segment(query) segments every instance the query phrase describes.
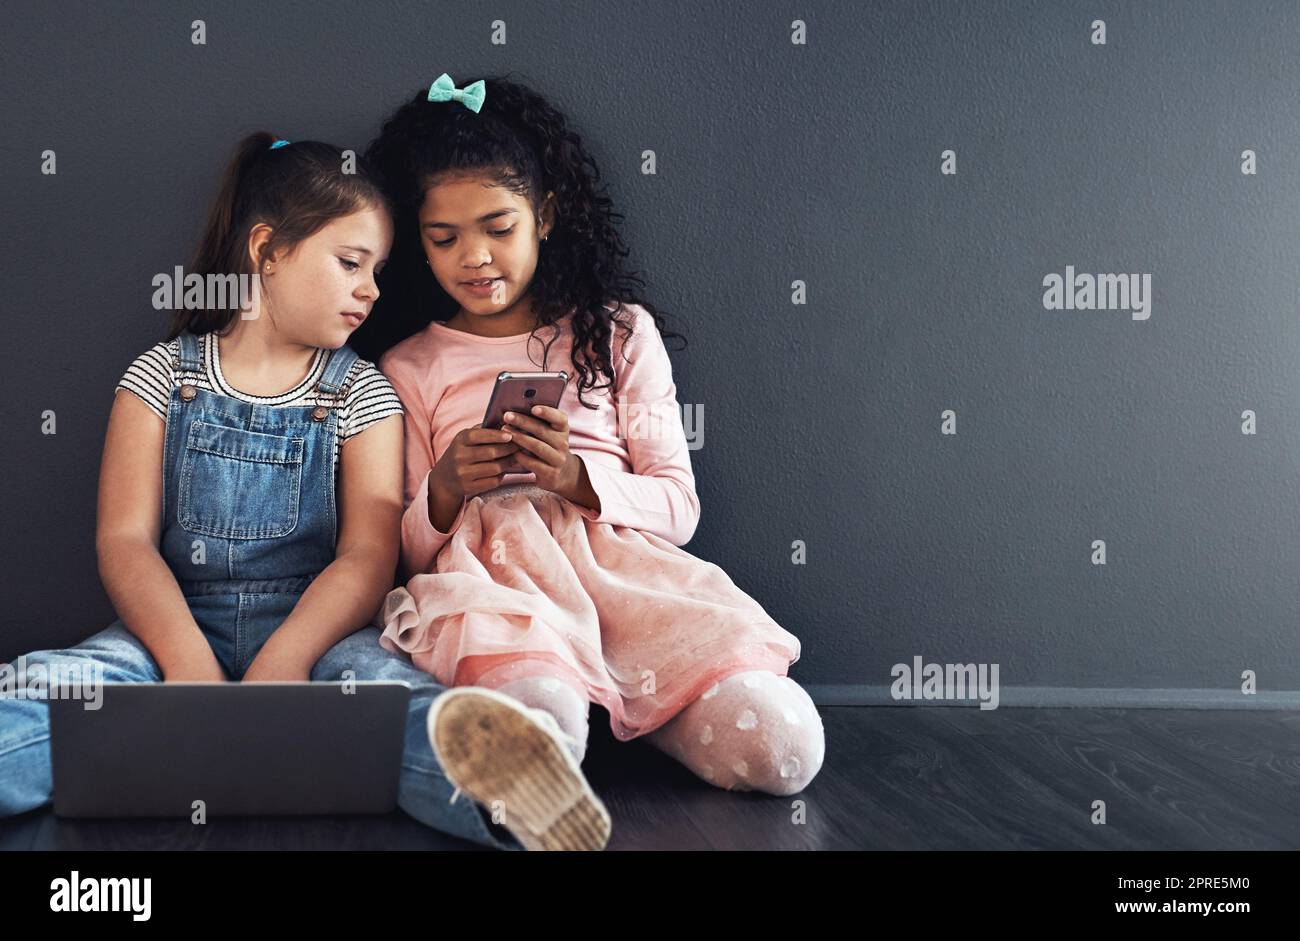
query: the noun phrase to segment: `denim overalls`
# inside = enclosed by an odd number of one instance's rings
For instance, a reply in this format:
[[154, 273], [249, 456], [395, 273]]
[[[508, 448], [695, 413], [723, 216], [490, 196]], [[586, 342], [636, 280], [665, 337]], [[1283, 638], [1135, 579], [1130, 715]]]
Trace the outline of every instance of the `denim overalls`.
[[[193, 615], [230, 680], [240, 680], [270, 634], [282, 624], [313, 579], [334, 560], [337, 522], [334, 456], [339, 408], [347, 391], [342, 385], [357, 356], [347, 345], [331, 353], [317, 390], [334, 406], [275, 406], [252, 403], [201, 389], [192, 380], [204, 370], [198, 335], [183, 333], [168, 407], [164, 453], [164, 514], [159, 551], [176, 578]], [[412, 693], [397, 803], [411, 816], [435, 829], [496, 848], [521, 849], [506, 830], [489, 827], [478, 806], [467, 798], [449, 802], [454, 792], [431, 751], [426, 725], [429, 702], [445, 688], [404, 657], [381, 648], [378, 628], [367, 627], [341, 640], [320, 659], [311, 672], [312, 681], [341, 681], [345, 670], [353, 670], [357, 680], [398, 680], [410, 685]], [[19, 813], [46, 804], [52, 797], [48, 709], [43, 701], [0, 698], [0, 815]], [[72, 648], [26, 654], [25, 665], [92, 660], [102, 666], [104, 682], [161, 682], [161, 673], [150, 653], [120, 621]]]

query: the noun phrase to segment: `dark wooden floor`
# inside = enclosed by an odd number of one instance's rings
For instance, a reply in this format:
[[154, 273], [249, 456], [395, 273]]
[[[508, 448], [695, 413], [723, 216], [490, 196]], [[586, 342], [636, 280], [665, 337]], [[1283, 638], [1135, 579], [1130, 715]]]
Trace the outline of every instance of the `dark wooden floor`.
[[[791, 798], [719, 791], [643, 742], [620, 743], [609, 734], [607, 713], [593, 705], [591, 743], [583, 768], [615, 820], [610, 850], [806, 849], [1300, 849], [1300, 713], [1273, 711], [975, 708], [933, 707], [821, 707], [828, 740], [825, 766], [806, 791]], [[472, 844], [440, 835], [406, 817], [216, 819], [199, 829], [186, 822], [60, 820], [47, 809], [0, 821], [0, 849], [404, 849], [478, 849]], [[1090, 822], [1092, 801], [1106, 801], [1107, 824]], [[794, 801], [805, 803], [806, 823], [792, 821]]]

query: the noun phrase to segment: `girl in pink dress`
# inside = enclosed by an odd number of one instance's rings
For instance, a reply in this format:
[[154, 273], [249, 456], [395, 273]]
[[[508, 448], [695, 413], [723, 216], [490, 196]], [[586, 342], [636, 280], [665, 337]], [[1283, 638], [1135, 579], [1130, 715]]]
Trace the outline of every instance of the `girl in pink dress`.
[[[603, 706], [620, 741], [642, 737], [718, 787], [786, 795], [800, 792], [820, 770], [824, 754], [823, 726], [813, 701], [786, 673], [800, 655], [800, 643], [718, 567], [681, 549], [696, 530], [700, 508], [669, 358], [661, 316], [633, 287], [640, 279], [624, 272], [609, 199], [597, 187], [596, 166], [562, 114], [522, 84], [494, 78], [458, 89], [446, 74], [392, 114], [366, 154], [386, 177], [397, 205], [397, 232], [377, 315], [359, 330], [353, 345], [380, 364], [404, 406], [406, 461], [401, 557], [403, 586], [391, 591], [380, 613], [383, 647], [403, 651], [444, 685], [489, 687], [555, 716], [579, 762], [585, 753], [590, 702]], [[498, 372], [565, 371], [570, 377], [560, 406], [509, 416], [503, 430], [480, 427]]]

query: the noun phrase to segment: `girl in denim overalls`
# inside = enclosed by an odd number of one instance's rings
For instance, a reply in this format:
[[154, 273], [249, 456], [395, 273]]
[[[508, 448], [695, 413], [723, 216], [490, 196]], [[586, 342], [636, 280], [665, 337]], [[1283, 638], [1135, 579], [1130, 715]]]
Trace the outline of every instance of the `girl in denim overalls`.
[[[348, 377], [359, 357], [346, 345], [323, 351], [324, 368], [312, 391], [315, 405], [263, 405], [209, 389], [201, 336], [187, 330], [178, 334], [178, 351], [170, 365], [173, 379], [166, 407], [160, 552], [223, 673], [232, 680], [242, 680], [270, 637], [287, 621], [308, 586], [335, 560], [339, 516], [336, 503], [339, 412], [348, 393]], [[379, 629], [368, 626], [332, 645], [310, 671], [312, 681], [397, 680], [412, 688], [399, 788], [398, 805], [424, 824], [472, 841], [499, 848], [521, 848], [505, 830], [492, 828], [473, 801], [452, 801], [453, 790], [431, 750], [426, 723], [431, 700], [445, 689], [427, 674], [379, 645]], [[39, 699], [0, 699], [0, 815], [20, 813], [46, 804], [52, 797], [48, 705]], [[160, 682], [165, 676], [148, 648], [119, 618], [110, 627], [70, 649], [41, 651], [24, 656], [27, 671], [38, 665], [62, 672], [98, 667], [105, 683]], [[298, 143], [298, 152], [275, 153], [288, 145], [258, 133], [242, 142], [227, 179], [232, 181], [258, 161], [281, 161], [283, 172], [308, 171], [323, 177], [342, 164], [338, 149], [311, 142]], [[387, 207], [361, 167], [347, 184], [376, 195], [373, 206]]]

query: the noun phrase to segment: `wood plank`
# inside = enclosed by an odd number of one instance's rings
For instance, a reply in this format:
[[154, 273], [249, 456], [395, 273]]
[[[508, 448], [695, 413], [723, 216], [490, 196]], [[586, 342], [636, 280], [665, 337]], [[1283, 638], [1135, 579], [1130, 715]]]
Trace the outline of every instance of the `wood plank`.
[[[876, 707], [854, 710], [863, 731], [850, 754], [842, 756], [845, 766], [859, 772], [861, 789], [889, 811], [895, 820], [913, 835], [907, 843], [880, 842], [865, 848], [910, 849], [918, 843], [926, 849], [1082, 849], [1097, 845], [1095, 834], [1061, 825], [1078, 813], [1075, 807], [1023, 768], [1020, 762], [1007, 760], [997, 752], [974, 744], [963, 730], [941, 721], [946, 709], [913, 707]], [[1111, 839], [1115, 849], [1126, 845]]]
[[[931, 710], [1005, 763], [1017, 765], [1065, 798], [1072, 814], [1066, 819], [1044, 820], [1043, 825], [1055, 827], [1058, 840], [1089, 833], [1094, 840], [1127, 839], [1148, 850], [1282, 849], [1300, 846], [1300, 819], [1278, 813], [1241, 788], [1132, 730], [1130, 710], [1082, 708], [1058, 709], [1009, 708], [983, 711], [976, 708], [936, 707]], [[1108, 824], [1100, 827], [1089, 822], [1091, 803], [1097, 799], [1106, 800]], [[1211, 718], [1220, 711], [1203, 711], [1214, 729], [1227, 727]]]

